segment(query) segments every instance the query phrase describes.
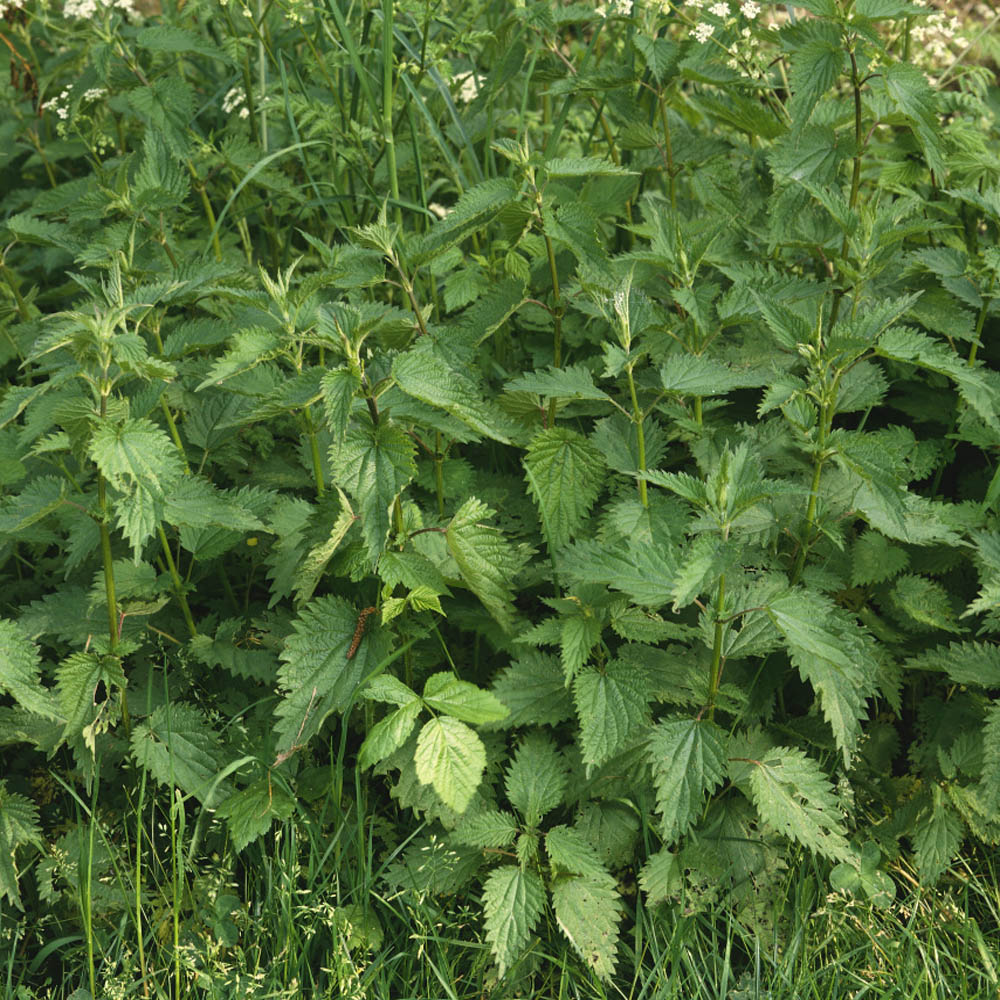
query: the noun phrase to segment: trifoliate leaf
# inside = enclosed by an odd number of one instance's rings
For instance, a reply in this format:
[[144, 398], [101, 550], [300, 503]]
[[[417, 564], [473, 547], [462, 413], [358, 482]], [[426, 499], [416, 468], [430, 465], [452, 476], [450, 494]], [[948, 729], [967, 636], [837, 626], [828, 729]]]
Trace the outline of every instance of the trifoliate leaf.
[[459, 813], [464, 812], [479, 786], [486, 764], [485, 748], [476, 733], [462, 722], [449, 716], [439, 716], [425, 723], [418, 737], [415, 756], [416, 773], [421, 783], [433, 785], [435, 791], [445, 804]]
[[423, 706], [414, 695], [414, 700], [403, 705], [390, 713], [371, 728], [361, 746], [358, 755], [358, 765], [363, 768], [371, 767], [384, 760], [405, 744], [411, 733]]
[[558, 426], [543, 430], [534, 438], [523, 460], [529, 489], [537, 503], [549, 548], [556, 551], [566, 545], [584, 522], [599, 492], [604, 471], [604, 463], [600, 452], [585, 437], [570, 429]]
[[447, 672], [430, 675], [424, 686], [423, 701], [432, 709], [455, 717], [473, 725], [480, 725], [502, 721], [508, 714], [508, 708], [492, 694]]
[[483, 899], [486, 935], [497, 963], [499, 975], [503, 977], [516, 961], [530, 941], [532, 933], [545, 907], [545, 889], [537, 872], [514, 865], [504, 865], [490, 872], [484, 883]]
[[726, 771], [725, 748], [726, 736], [723, 730], [708, 720], [677, 717], [662, 720], [655, 725], [649, 738], [646, 755], [652, 767], [657, 797], [657, 808], [661, 815], [661, 827], [665, 839], [669, 844], [688, 831], [698, 817], [706, 798], [724, 779]]

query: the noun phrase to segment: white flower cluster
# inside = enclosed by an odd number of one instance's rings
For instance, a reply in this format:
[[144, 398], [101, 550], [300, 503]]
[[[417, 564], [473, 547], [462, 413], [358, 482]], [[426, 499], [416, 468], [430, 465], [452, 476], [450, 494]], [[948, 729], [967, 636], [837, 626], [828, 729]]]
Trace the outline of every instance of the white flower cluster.
[[[953, 56], [951, 45], [961, 27], [961, 20], [956, 16], [950, 15], [944, 10], [936, 10], [926, 18], [914, 23], [911, 28], [911, 51], [916, 55], [916, 60], [930, 66], [939, 66], [950, 61]], [[927, 6], [927, 0], [913, 0], [919, 6]]]
[[82, 98], [82, 102], [92, 102], [100, 100], [107, 95], [107, 89], [100, 87], [93, 87], [85, 91]]
[[61, 121], [66, 121], [69, 116], [69, 107], [72, 88], [66, 86], [58, 96], [51, 101], [47, 102], [45, 106], [47, 110], [54, 112]]
[[[726, 0], [684, 0], [684, 6], [694, 12], [703, 11], [722, 21], [726, 26], [735, 22], [735, 15], [732, 5]], [[692, 29], [692, 35], [700, 43], [704, 44], [712, 37], [718, 25], [702, 20], [695, 24]], [[761, 3], [756, 0], [739, 0], [739, 13], [748, 21], [755, 21], [762, 11]], [[750, 28], [743, 28], [743, 37], [750, 38]], [[754, 40], [752, 48], [756, 48], [756, 40]]]
[[63, 13], [66, 18], [81, 20], [89, 20], [106, 11], [116, 9], [129, 18], [138, 18], [140, 15], [132, 0], [80, 0], [66, 0], [63, 9]]
[[459, 84], [459, 90], [457, 94], [457, 99], [463, 103], [469, 103], [475, 99], [482, 85], [485, 81], [485, 77], [474, 73], [470, 70], [459, 74], [454, 77], [454, 83]]
[[605, 18], [612, 16], [619, 16], [626, 17], [631, 16], [634, 6], [634, 0], [611, 0], [610, 7], [610, 13], [607, 4], [599, 4], [595, 9], [598, 16]]
[[242, 88], [238, 87], [232, 87], [224, 97], [222, 103], [222, 109], [227, 114], [231, 114], [237, 111], [240, 119], [245, 119], [249, 117], [249, 110], [246, 106], [245, 101], [245, 94]]

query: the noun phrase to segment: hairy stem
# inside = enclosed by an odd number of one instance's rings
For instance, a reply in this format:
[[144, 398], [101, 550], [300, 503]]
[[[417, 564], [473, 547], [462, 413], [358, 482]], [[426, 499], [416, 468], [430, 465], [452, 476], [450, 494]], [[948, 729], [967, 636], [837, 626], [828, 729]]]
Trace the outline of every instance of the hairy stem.
[[161, 545], [168, 571], [170, 575], [175, 596], [181, 608], [182, 613], [191, 636], [195, 637], [198, 633], [184, 590], [184, 586], [177, 569], [164, 528], [160, 522], [157, 527]]
[[[644, 415], [639, 407], [633, 374], [633, 366], [631, 362], [626, 366], [626, 370], [633, 414], [633, 420], [636, 426], [639, 467], [640, 472], [646, 472], [646, 453], [644, 431]], [[644, 478], [640, 478], [638, 485], [640, 499], [644, 508], [649, 508], [648, 500], [647, 483]]]
[[712, 661], [710, 671], [707, 713], [710, 720], [714, 719], [715, 704], [721, 681], [722, 669], [722, 648], [725, 626], [722, 616], [724, 608], [725, 596], [725, 573], [719, 579], [716, 603]]

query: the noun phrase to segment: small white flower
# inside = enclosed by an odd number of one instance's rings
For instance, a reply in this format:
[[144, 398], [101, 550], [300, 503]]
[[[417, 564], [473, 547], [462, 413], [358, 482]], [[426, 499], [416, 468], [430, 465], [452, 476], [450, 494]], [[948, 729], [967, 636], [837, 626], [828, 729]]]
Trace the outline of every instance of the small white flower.
[[[242, 89], [238, 87], [232, 87], [224, 97], [222, 103], [222, 110], [227, 114], [231, 114], [244, 105], [245, 101], [245, 95]], [[244, 117], [241, 112], [241, 117]]]
[[714, 33], [715, 27], [707, 22], [702, 22], [695, 26], [693, 33], [698, 42], [704, 44]]
[[760, 14], [761, 8], [759, 4], [753, 0], [745, 0], [741, 4], [740, 9], [742, 14], [749, 20], [754, 20]]
[[710, 13], [720, 18], [724, 18], [728, 16], [730, 12], [729, 4], [725, 2], [719, 2], [713, 3], [709, 8]]
[[105, 88], [99, 87], [95, 87], [89, 89], [84, 92], [82, 99], [85, 102], [96, 101], [106, 96], [107, 92]]
[[435, 202], [430, 202], [427, 206], [428, 210], [434, 214], [439, 220], [444, 218], [453, 210]]
[[462, 103], [469, 103], [475, 99], [485, 79], [486, 78], [470, 71], [459, 74], [453, 80], [460, 85], [457, 97]]
[[614, 0], [615, 12], [620, 16], [631, 16], [634, 5], [634, 0]]

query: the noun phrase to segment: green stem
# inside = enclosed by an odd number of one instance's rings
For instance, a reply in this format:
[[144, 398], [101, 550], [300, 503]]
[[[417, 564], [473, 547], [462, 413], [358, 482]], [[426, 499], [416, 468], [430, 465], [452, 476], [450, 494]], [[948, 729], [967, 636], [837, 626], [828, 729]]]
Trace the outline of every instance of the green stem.
[[968, 357], [968, 366], [972, 368], [975, 364], [981, 335], [989, 307], [992, 301], [992, 291], [995, 279], [995, 275], [991, 277], [989, 287], [986, 294], [983, 299], [979, 314], [977, 320], [974, 337], [970, 349]]
[[709, 683], [708, 704], [708, 716], [710, 720], [714, 719], [715, 704], [721, 680], [722, 670], [722, 648], [725, 625], [722, 619], [725, 599], [725, 573], [719, 579], [715, 613], [716, 617], [714, 629], [713, 652]]
[[444, 519], [444, 493], [443, 470], [442, 436], [440, 432], [436, 432], [435, 437], [435, 453], [434, 457], [435, 473], [435, 482], [438, 512], [440, 518]]
[[175, 596], [180, 606], [191, 637], [199, 635], [184, 591], [184, 587], [178, 572], [162, 522], [157, 527], [162, 549], [167, 567], [171, 578]]
[[[833, 413], [833, 403], [822, 406], [813, 473], [806, 513], [805, 525], [791, 579], [793, 585], [798, 582], [804, 569], [810, 545], [810, 540], [815, 521], [818, 503], [818, 495], [822, 470], [825, 460], [824, 452], [828, 435], [831, 429]], [[834, 381], [832, 395], [835, 399], [839, 379]]]
[[[549, 235], [544, 236], [553, 290], [553, 366], [560, 369], [562, 361], [562, 319], [563, 307], [553, 244]], [[556, 399], [552, 398], [549, 403], [548, 418], [549, 427], [554, 426], [556, 413]], [[540, 215], [542, 206], [541, 195], [537, 194], [537, 201]]]
[[676, 215], [677, 207], [674, 161], [673, 157], [671, 133], [663, 91], [661, 90], [658, 96], [658, 101], [664, 137], [667, 165], [668, 187], [671, 207]]
[[391, 194], [395, 204], [396, 225], [402, 228], [402, 217], [396, 159], [392, 115], [393, 81], [393, 14], [394, 0], [383, 0], [382, 8], [383, 14], [383, 34], [382, 38], [383, 78], [382, 124]]
[[308, 406], [303, 412], [304, 420], [310, 445], [317, 496], [321, 499], [325, 493], [325, 487], [322, 458], [320, 452], [316, 432]]
[[[633, 419], [636, 426], [639, 466], [639, 472], [646, 472], [646, 453], [644, 431], [644, 416], [639, 406], [633, 374], [633, 364], [629, 363], [626, 368], [629, 389], [633, 413]], [[640, 499], [643, 507], [648, 509], [647, 481], [640, 477], [638, 485]]]

